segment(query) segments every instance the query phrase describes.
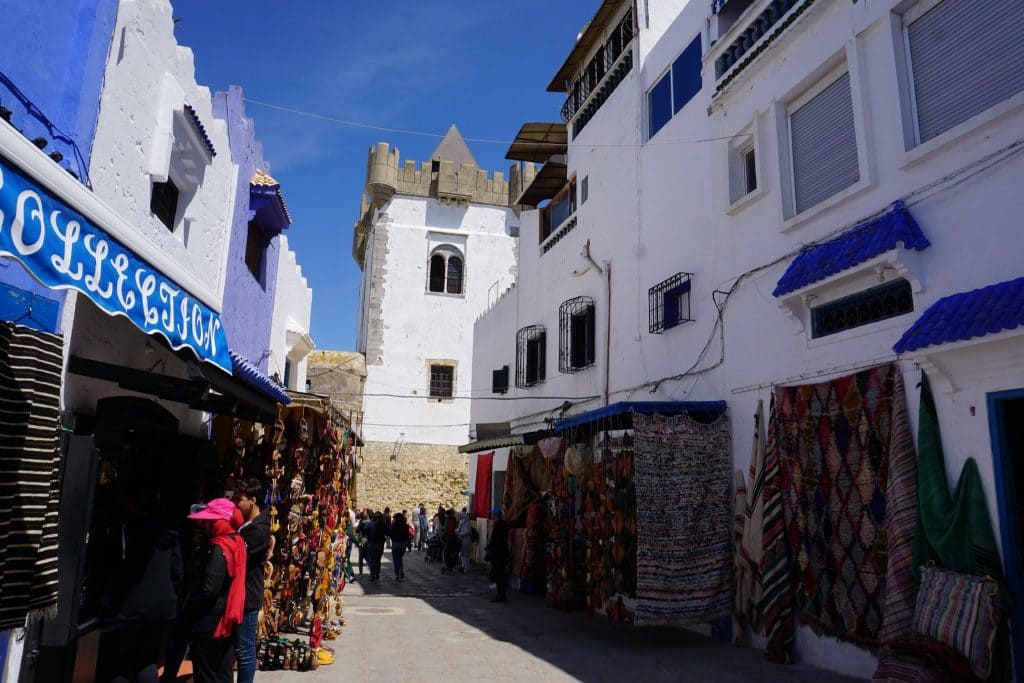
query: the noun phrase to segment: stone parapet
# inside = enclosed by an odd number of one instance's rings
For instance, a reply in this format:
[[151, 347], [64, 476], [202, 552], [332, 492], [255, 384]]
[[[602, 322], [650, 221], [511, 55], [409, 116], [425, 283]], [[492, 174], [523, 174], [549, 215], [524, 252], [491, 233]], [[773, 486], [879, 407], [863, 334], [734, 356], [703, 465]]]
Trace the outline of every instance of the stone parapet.
[[467, 505], [468, 477], [468, 462], [465, 455], [458, 453], [457, 446], [382, 442], [368, 442], [362, 450], [363, 461], [357, 477], [356, 503], [359, 508], [368, 507], [378, 511], [388, 505], [394, 510], [411, 509], [423, 502], [432, 513], [440, 503], [458, 510]]

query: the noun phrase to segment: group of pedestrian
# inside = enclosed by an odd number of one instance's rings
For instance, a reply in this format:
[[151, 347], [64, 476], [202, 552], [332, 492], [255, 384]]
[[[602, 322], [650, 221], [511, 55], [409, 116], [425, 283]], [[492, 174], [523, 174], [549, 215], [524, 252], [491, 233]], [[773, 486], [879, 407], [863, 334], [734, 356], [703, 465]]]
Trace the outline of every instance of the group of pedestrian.
[[384, 552], [387, 547], [391, 549], [393, 566], [396, 581], [405, 581], [404, 556], [412, 548], [415, 534], [415, 529], [408, 519], [407, 509], [393, 515], [387, 506], [383, 511], [365, 510], [358, 514], [358, 520], [349, 539], [349, 549], [356, 548], [359, 575], [363, 574], [364, 560], [369, 567], [371, 581], [380, 581], [381, 565]]
[[[184, 569], [179, 537], [162, 516], [156, 494], [139, 487], [130, 492], [119, 532], [120, 562], [112, 575], [103, 602], [102, 637], [96, 681], [174, 682], [186, 651], [191, 659], [195, 683], [228, 683], [234, 680], [234, 659], [237, 663], [239, 683], [250, 683], [255, 677], [258, 617], [263, 597], [263, 565], [271, 540], [269, 516], [259, 508], [263, 489], [258, 479], [248, 479], [236, 491], [235, 500], [220, 498], [192, 507], [188, 518], [196, 522], [197, 560], [189, 577]], [[158, 660], [164, 635], [169, 631], [163, 675], [158, 677]]]

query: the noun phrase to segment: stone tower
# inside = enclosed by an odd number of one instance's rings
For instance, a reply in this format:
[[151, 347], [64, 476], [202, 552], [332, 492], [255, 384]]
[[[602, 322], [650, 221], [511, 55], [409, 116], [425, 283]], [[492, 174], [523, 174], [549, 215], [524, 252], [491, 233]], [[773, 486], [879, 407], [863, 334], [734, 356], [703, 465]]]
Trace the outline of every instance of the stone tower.
[[353, 256], [362, 270], [356, 348], [366, 356], [364, 459], [358, 494], [359, 505], [410, 507], [416, 503], [465, 505], [463, 493], [468, 485], [466, 461], [456, 448], [468, 440], [470, 408], [473, 326], [476, 319], [517, 277], [518, 217], [512, 206], [523, 188], [520, 166], [513, 166], [507, 181], [503, 173], [482, 170], [454, 124], [426, 162], [400, 161], [399, 151], [382, 142], [369, 149], [365, 190], [353, 237]]

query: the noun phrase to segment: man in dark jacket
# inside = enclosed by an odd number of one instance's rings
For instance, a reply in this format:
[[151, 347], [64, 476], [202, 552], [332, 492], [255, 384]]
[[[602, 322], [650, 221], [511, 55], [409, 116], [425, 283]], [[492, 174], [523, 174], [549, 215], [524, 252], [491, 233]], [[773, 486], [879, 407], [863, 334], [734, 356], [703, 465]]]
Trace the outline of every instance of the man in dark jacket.
[[236, 632], [235, 652], [238, 663], [237, 683], [252, 683], [257, 667], [257, 647], [258, 615], [263, 602], [264, 578], [264, 565], [271, 538], [269, 514], [261, 509], [259, 503], [263, 491], [260, 481], [254, 477], [245, 480], [236, 492], [236, 504], [245, 520], [238, 532], [246, 544], [247, 560], [246, 590], [243, 618]]
[[495, 518], [495, 524], [486, 550], [491, 568], [491, 579], [496, 585], [497, 592], [495, 597], [491, 602], [506, 602], [507, 570], [509, 532], [507, 524], [503, 518], [501, 508], [493, 508], [492, 513]]

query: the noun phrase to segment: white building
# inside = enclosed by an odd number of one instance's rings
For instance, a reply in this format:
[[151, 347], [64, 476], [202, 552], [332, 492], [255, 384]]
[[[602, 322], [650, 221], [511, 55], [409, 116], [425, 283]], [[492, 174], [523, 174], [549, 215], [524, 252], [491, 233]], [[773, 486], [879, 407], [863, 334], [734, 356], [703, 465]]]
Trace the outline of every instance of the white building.
[[364, 406], [366, 426], [362, 437], [369, 442], [450, 445], [463, 444], [469, 421], [469, 395], [472, 384], [473, 323], [488, 304], [515, 281], [518, 218], [509, 206], [510, 184], [501, 173], [482, 170], [453, 124], [428, 161], [418, 165], [413, 161], [399, 162], [399, 153], [383, 142], [370, 149], [362, 216], [354, 231], [353, 256], [363, 271], [358, 322], [357, 350], [366, 354], [367, 371]]
[[270, 345], [269, 370], [271, 375], [277, 375], [288, 390], [306, 391], [306, 383], [308, 362], [307, 355], [316, 347], [309, 334], [313, 293], [297, 262], [295, 253], [289, 248], [287, 237], [282, 236], [277, 275]]
[[[1022, 585], [1018, 521], [1021, 445], [1008, 436], [1024, 418], [1024, 327], [1021, 232], [1024, 129], [1024, 80], [1012, 61], [1024, 55], [1016, 38], [1024, 22], [1021, 4], [1002, 1], [929, 0], [871, 3], [751, 0], [603, 2], [548, 89], [568, 90], [565, 170], [551, 160], [536, 176], [562, 177], [577, 200], [550, 230], [542, 226], [551, 209], [523, 210], [518, 283], [474, 327], [474, 396], [497, 390], [490, 371], [509, 367], [508, 396], [529, 400], [473, 402], [473, 424], [512, 421], [514, 433], [528, 432], [563, 414], [561, 396], [575, 396], [566, 415], [621, 401], [725, 400], [732, 420], [733, 465], [745, 472], [749, 463], [754, 405], [776, 386], [821, 381], [887, 362], [900, 363], [913, 427], [917, 425], [919, 366], [930, 373], [943, 432], [948, 480], [954, 485], [968, 457], [976, 459], [1011, 588]], [[838, 255], [832, 269], [813, 247], [878, 217], [890, 220], [893, 202], [902, 202], [926, 240], [856, 253], [833, 240]], [[846, 674], [870, 676], [878, 662], [869, 651], [800, 628], [795, 646], [800, 661]], [[550, 189], [527, 187], [524, 205], [558, 199]], [[796, 279], [790, 267], [803, 246], [814, 269]], [[984, 294], [965, 295], [955, 313], [943, 297], [1005, 282]], [[921, 319], [929, 320], [928, 335], [900, 339]], [[850, 316], [864, 302], [877, 304], [878, 312]], [[509, 449], [497, 448], [494, 468], [501, 472]], [[1015, 617], [1019, 669], [1022, 614]], [[609, 57], [598, 70], [587, 71], [598, 53]], [[746, 635], [749, 645], [763, 647], [763, 638]]]

